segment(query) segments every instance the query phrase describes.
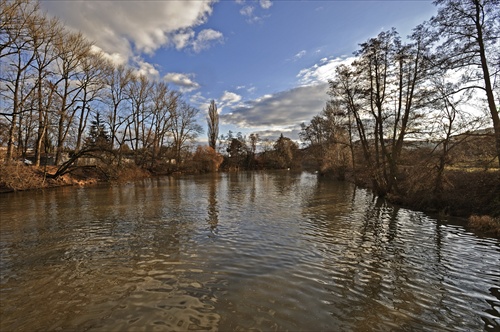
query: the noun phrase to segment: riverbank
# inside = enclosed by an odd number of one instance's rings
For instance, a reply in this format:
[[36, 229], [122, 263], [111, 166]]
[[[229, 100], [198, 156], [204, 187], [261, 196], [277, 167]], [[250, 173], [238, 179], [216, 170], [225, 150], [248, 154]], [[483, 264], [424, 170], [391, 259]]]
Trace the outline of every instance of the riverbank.
[[396, 203], [409, 206], [414, 209], [442, 213], [448, 215], [467, 218], [468, 222], [467, 224], [468, 228], [484, 235], [495, 237], [500, 239], [500, 172], [493, 170], [478, 170], [468, 171], [457, 169], [452, 169], [447, 171], [445, 184], [440, 192], [434, 192], [423, 189], [419, 191], [409, 190], [407, 195], [389, 195], [388, 199]]
[[[443, 180], [443, 186], [438, 191], [433, 188], [434, 178], [423, 172], [414, 171], [401, 180], [397, 192], [386, 194], [386, 199], [390, 202], [404, 207], [429, 213], [436, 213], [446, 216], [458, 217], [467, 219], [467, 227], [471, 230], [482, 234], [500, 239], [500, 172], [496, 170], [472, 169], [448, 169]], [[369, 177], [359, 171], [356, 181], [353, 177], [347, 177], [348, 180], [353, 182], [357, 185], [371, 189]]]
[[39, 167], [33, 166], [28, 166], [21, 163], [13, 164], [0, 164], [0, 193], [5, 193], [17, 191], [33, 190], [42, 189], [65, 186], [88, 186], [108, 182], [125, 182], [153, 176], [146, 170], [131, 165], [115, 170], [115, 174], [112, 178], [99, 167], [82, 167], [72, 172], [62, 175], [55, 179], [50, 176], [56, 172], [57, 168], [54, 166], [43, 166]]

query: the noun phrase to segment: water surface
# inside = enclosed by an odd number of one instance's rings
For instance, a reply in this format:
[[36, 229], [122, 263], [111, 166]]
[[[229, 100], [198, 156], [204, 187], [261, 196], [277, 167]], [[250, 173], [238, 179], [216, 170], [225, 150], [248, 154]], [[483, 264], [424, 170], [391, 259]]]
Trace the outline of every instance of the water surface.
[[0, 196], [0, 331], [171, 331], [175, 330], [246, 331], [250, 330], [421, 331], [500, 330], [500, 241], [476, 236], [459, 225], [441, 222], [422, 213], [395, 207], [375, 198], [368, 192], [346, 183], [318, 179], [313, 173], [263, 172], [151, 179], [128, 184], [87, 188], [60, 188], [46, 191], [5, 194]]

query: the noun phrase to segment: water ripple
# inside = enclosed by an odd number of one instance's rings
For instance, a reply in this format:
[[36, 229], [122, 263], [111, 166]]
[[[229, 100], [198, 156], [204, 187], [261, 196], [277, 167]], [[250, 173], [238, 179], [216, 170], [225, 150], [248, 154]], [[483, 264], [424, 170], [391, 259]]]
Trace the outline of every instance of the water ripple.
[[151, 179], [133, 184], [83, 189], [66, 188], [34, 194], [24, 193], [3, 196], [0, 205], [2, 216], [0, 223], [0, 330], [142, 331], [231, 330], [237, 331], [326, 330], [349, 331], [443, 331], [498, 330], [500, 326], [500, 244], [498, 240], [477, 237], [459, 225], [443, 223], [422, 213], [394, 207], [362, 190], [343, 183], [319, 180], [313, 174], [284, 172], [225, 174], [203, 177]]

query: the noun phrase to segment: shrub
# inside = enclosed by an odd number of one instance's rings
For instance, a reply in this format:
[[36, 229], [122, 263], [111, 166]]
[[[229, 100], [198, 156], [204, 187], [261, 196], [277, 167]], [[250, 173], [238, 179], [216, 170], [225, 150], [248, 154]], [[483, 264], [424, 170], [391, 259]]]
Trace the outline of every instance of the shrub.
[[34, 167], [27, 166], [20, 162], [15, 163], [7, 164], [0, 164], [0, 190], [5, 191], [11, 191], [24, 190], [34, 188], [39, 188], [44, 187], [44, 178], [37, 174]]
[[493, 237], [500, 238], [500, 218], [494, 218], [490, 216], [483, 216], [471, 215], [468, 220], [468, 226], [472, 229]]

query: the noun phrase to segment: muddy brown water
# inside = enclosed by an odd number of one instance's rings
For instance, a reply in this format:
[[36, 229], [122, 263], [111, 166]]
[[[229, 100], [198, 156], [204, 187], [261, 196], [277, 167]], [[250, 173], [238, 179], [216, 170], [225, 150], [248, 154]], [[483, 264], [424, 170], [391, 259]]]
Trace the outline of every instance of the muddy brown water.
[[275, 330], [280, 331], [498, 331], [500, 327], [500, 240], [477, 236], [458, 224], [438, 220], [420, 212], [395, 207], [375, 198], [367, 191], [345, 183], [319, 179], [314, 174], [283, 171], [149, 179], [127, 184], [86, 188], [61, 188], [37, 192], [0, 194], [0, 331], [175, 331], [198, 330], [221, 331]]

